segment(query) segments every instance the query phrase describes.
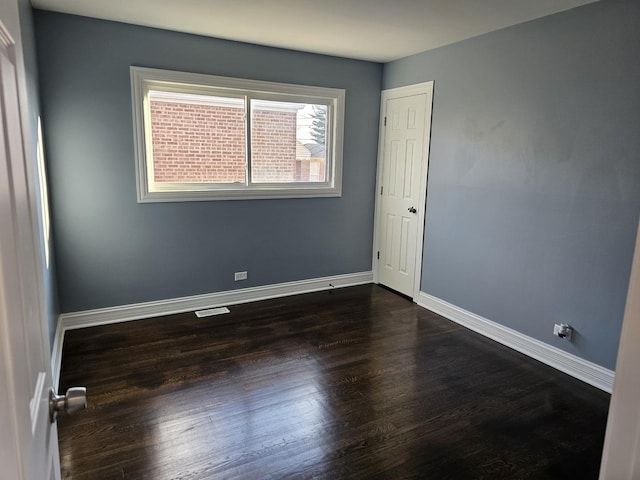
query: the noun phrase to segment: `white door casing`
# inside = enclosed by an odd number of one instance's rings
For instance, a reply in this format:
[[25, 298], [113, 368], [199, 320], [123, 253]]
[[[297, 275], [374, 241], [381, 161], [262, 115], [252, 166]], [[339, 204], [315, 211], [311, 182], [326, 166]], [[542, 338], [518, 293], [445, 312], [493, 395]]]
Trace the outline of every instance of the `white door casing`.
[[420, 84], [386, 90], [382, 93], [375, 223], [374, 256], [373, 260], [375, 281], [413, 298], [418, 294], [420, 288], [427, 180], [433, 82], [426, 82]]
[[[18, 480], [55, 480], [60, 478], [57, 437], [57, 428], [49, 422], [48, 403], [48, 391], [52, 384], [48, 333], [42, 289], [42, 268], [37, 230], [34, 189], [29, 180], [33, 174], [25, 156], [17, 66], [16, 46], [11, 34], [4, 26], [5, 18], [0, 18], [0, 266], [0, 379], [2, 383], [0, 399], [3, 405], [0, 442], [2, 474]], [[16, 25], [17, 11], [14, 18], [7, 19]]]
[[639, 225], [632, 265], [616, 366], [614, 385], [609, 410], [600, 474], [600, 480], [630, 480], [640, 478], [640, 398], [640, 341], [640, 271], [640, 225]]

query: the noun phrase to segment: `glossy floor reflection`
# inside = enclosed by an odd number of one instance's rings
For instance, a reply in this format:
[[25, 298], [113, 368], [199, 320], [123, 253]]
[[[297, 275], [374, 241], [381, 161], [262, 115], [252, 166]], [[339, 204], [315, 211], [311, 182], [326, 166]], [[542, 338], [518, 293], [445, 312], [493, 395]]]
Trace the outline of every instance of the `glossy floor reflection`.
[[192, 313], [66, 332], [61, 390], [73, 385], [87, 385], [89, 410], [78, 415], [58, 420], [63, 479], [125, 479], [428, 478], [438, 479], [597, 478], [609, 397], [602, 392], [454, 324], [378, 286], [367, 285], [230, 307], [231, 314], [199, 319]]

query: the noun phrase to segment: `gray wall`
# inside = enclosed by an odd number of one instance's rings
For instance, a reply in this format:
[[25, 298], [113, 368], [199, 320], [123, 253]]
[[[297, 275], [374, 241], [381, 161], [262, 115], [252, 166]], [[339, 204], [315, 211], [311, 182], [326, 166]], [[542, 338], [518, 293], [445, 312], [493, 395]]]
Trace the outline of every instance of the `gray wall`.
[[[640, 1], [603, 1], [396, 61], [384, 66], [384, 89], [434, 79], [434, 101], [421, 290], [458, 306], [604, 366], [614, 369], [640, 205]], [[574, 325], [577, 335], [572, 344], [552, 336], [553, 324], [562, 322]]]
[[[31, 136], [29, 148], [29, 152], [33, 154], [32, 161], [36, 171], [38, 134], [38, 120], [40, 113], [40, 106], [38, 93], [38, 75], [35, 38], [32, 7], [29, 0], [18, 0], [22, 46], [27, 86], [28, 106], [30, 130]], [[46, 305], [46, 312], [49, 329], [50, 344], [52, 348], [56, 329], [58, 311], [56, 285], [53, 258], [53, 245], [51, 241], [46, 245], [43, 236], [39, 245], [42, 252], [41, 259], [43, 263], [44, 281], [44, 294]], [[45, 213], [42, 209], [40, 203], [36, 207], [40, 226], [42, 223], [42, 218]], [[48, 266], [45, 260], [46, 256], [44, 252], [47, 248], [51, 253]], [[38, 177], [36, 180], [36, 190], [39, 196], [41, 190]]]
[[[50, 177], [60, 310], [67, 312], [185, 296], [332, 275], [371, 270], [373, 206], [377, 147], [377, 128], [382, 72], [380, 64], [275, 49], [37, 10], [35, 15], [42, 103]], [[132, 65], [346, 89], [343, 197], [323, 199], [262, 200], [137, 204], [129, 72]], [[249, 281], [233, 282], [234, 271], [248, 270]]]

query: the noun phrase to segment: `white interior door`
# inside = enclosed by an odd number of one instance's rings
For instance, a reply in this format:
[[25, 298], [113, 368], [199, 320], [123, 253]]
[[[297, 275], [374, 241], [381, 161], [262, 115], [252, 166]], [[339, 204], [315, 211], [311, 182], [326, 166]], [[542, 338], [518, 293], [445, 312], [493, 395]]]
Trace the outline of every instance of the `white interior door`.
[[376, 228], [377, 232], [375, 257], [378, 282], [413, 298], [419, 289], [419, 282], [423, 234], [431, 107], [433, 82], [425, 84], [383, 91], [382, 100], [382, 117], [380, 148], [382, 153], [379, 164]]
[[2, 478], [21, 480], [55, 480], [60, 478], [56, 426], [49, 421], [48, 402], [49, 389], [52, 385], [48, 332], [42, 295], [40, 251], [35, 228], [35, 198], [31, 198], [28, 180], [28, 168], [24, 154], [16, 71], [15, 47], [10, 35], [0, 22], [0, 400], [2, 407], [0, 426], [0, 466]]

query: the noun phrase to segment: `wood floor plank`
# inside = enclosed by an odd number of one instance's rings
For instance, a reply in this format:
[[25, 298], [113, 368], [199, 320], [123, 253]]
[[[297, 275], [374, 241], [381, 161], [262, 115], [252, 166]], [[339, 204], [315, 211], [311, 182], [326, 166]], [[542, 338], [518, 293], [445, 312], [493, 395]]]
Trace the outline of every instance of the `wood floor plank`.
[[58, 421], [63, 479], [81, 480], [120, 479], [248, 479], [351, 478], [510, 479], [597, 478], [605, 428], [609, 395], [440, 317], [379, 286], [366, 285], [230, 307], [231, 314], [200, 319], [191, 313], [70, 331], [66, 333], [60, 390], [75, 385], [87, 386], [89, 410]]

